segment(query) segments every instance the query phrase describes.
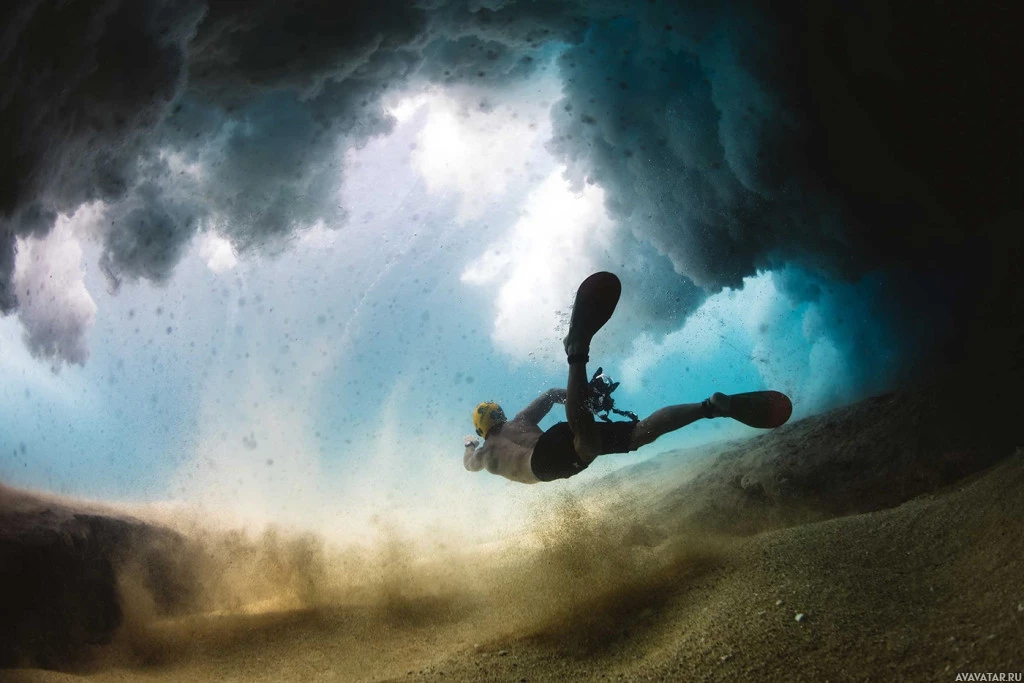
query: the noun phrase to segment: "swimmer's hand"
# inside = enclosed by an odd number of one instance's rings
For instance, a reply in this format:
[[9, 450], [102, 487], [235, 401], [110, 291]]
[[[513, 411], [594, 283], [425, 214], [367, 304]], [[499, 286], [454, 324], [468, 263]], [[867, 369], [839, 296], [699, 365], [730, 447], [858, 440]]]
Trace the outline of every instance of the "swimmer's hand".
[[468, 435], [464, 437], [464, 448], [477, 448], [479, 445], [479, 441], [472, 436]]

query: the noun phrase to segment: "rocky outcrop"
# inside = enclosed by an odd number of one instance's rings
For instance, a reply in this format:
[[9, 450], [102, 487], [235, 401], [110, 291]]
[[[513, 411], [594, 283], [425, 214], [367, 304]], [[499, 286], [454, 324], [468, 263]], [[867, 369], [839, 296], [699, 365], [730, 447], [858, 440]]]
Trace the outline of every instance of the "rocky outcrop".
[[61, 668], [74, 664], [87, 655], [91, 647], [109, 642], [124, 619], [119, 594], [119, 572], [129, 560], [137, 567], [158, 611], [169, 612], [182, 608], [190, 598], [189, 582], [181, 575], [185, 565], [178, 559], [185, 540], [170, 530], [129, 517], [80, 511], [66, 505], [0, 487], [0, 606], [0, 667], [30, 666]]

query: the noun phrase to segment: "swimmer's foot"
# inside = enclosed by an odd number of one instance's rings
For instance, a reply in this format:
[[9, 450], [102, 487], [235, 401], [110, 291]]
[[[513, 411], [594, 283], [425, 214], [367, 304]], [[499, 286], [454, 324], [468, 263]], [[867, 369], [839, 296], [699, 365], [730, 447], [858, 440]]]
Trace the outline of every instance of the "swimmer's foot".
[[607, 272], [598, 272], [588, 277], [579, 287], [575, 299], [568, 333], [563, 341], [569, 364], [588, 361], [589, 347], [592, 338], [610, 318], [614, 311], [621, 293], [621, 283], [614, 274]]
[[708, 418], [727, 417], [731, 416], [730, 396], [717, 392], [702, 402], [702, 406], [704, 417]]
[[580, 335], [574, 335], [570, 332], [563, 340], [563, 344], [569, 363], [580, 362], [589, 362], [589, 349], [591, 337], [584, 338]]

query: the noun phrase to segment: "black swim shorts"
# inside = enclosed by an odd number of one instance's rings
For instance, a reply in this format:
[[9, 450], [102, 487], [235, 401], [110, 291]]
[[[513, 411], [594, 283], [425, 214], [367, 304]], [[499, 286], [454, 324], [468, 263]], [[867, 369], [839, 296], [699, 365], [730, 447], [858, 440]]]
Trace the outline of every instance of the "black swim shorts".
[[[581, 460], [574, 447], [574, 435], [567, 422], [559, 422], [541, 435], [534, 448], [531, 460], [531, 467], [535, 476], [542, 481], [551, 481], [557, 479], [568, 478], [586, 469], [590, 465]], [[601, 440], [600, 454], [619, 453], [629, 452], [633, 433], [636, 426], [636, 422], [597, 422], [596, 426]]]

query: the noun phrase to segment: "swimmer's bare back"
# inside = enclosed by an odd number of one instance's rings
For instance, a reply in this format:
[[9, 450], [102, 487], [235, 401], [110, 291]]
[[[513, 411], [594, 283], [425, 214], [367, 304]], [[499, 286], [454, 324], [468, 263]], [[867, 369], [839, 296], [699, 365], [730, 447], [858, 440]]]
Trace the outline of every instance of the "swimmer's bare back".
[[543, 433], [539, 423], [556, 403], [565, 403], [565, 389], [553, 388], [543, 393], [513, 418], [488, 434], [482, 446], [476, 448], [476, 442], [467, 440], [464, 463], [467, 470], [474, 471], [485, 469], [490, 473], [499, 475], [516, 482], [533, 484], [542, 481], [532, 472], [531, 461], [534, 447]]
[[499, 475], [516, 482], [532, 484], [540, 482], [531, 469], [531, 459], [534, 446], [542, 433], [540, 427], [527, 421], [514, 419], [502, 425], [498, 433], [490, 435], [474, 455], [479, 464], [473, 468], [467, 462], [467, 469], [474, 470], [485, 469], [490, 473]]

